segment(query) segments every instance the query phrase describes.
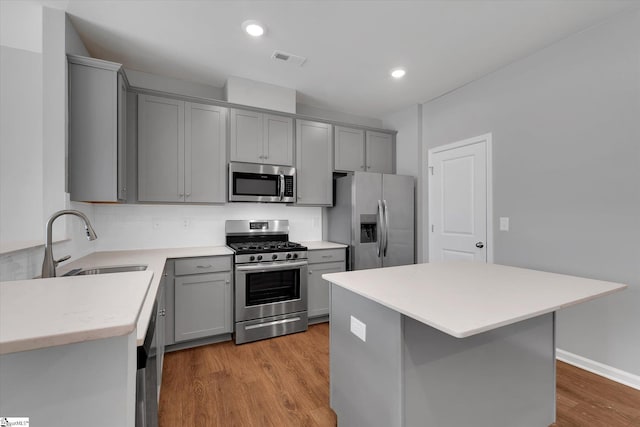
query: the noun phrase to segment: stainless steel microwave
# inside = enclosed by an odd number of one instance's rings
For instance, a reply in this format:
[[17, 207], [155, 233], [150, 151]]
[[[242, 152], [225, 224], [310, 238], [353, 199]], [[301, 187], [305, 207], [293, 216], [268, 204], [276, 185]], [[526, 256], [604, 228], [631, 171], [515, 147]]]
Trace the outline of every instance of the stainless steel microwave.
[[229, 187], [228, 200], [231, 202], [263, 202], [294, 203], [296, 191], [295, 168], [284, 166], [242, 163], [233, 162], [229, 164]]

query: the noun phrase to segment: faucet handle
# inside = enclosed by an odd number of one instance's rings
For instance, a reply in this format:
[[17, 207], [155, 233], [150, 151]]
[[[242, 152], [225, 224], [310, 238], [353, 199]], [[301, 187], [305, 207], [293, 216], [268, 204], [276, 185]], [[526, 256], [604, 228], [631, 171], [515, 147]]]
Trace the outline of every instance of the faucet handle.
[[60, 263], [70, 259], [72, 257], [69, 255], [67, 255], [59, 259], [54, 261], [55, 266], [56, 265]]

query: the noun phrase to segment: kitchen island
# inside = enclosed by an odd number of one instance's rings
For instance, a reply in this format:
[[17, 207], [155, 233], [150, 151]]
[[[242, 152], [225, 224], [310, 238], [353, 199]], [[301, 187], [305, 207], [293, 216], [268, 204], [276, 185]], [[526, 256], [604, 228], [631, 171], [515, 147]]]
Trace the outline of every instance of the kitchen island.
[[624, 289], [626, 285], [493, 264], [451, 262], [435, 263], [327, 274], [322, 277], [331, 283], [331, 314], [330, 361], [331, 406], [336, 413], [339, 425], [396, 426], [544, 426], [555, 422], [555, 311]]

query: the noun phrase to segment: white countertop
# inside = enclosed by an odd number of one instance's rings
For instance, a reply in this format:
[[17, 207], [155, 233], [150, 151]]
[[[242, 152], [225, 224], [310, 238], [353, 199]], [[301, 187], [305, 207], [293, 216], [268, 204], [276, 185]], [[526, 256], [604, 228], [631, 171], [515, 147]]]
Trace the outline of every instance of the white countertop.
[[9, 353], [123, 335], [136, 329], [137, 346], [143, 343], [166, 260], [170, 258], [182, 258], [206, 256], [233, 255], [232, 251], [223, 245], [210, 247], [174, 248], [101, 252], [93, 253], [60, 267], [57, 272], [59, 277], [72, 269], [124, 265], [147, 264], [147, 270], [143, 272], [119, 273], [90, 276], [63, 277], [5, 282], [0, 283], [0, 354]]
[[129, 334], [136, 328], [137, 321], [151, 281], [154, 274], [150, 271], [110, 274], [80, 277], [66, 277], [5, 282], [0, 283], [0, 354], [10, 353]]
[[463, 338], [547, 313], [621, 290], [628, 286], [622, 284], [493, 264], [462, 262], [428, 263], [386, 268], [324, 274], [323, 278], [342, 287], [455, 337]]
[[297, 242], [305, 246], [310, 250], [336, 249], [348, 248], [348, 245], [326, 241], [304, 241], [300, 242]]

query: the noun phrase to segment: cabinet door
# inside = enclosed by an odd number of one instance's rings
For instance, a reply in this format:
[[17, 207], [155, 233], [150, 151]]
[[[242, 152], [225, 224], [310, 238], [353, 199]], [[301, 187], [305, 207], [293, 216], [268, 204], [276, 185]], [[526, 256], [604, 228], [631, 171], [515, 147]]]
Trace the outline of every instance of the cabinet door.
[[231, 109], [230, 114], [230, 161], [236, 161], [258, 163], [263, 163], [263, 114], [250, 111]]
[[159, 398], [160, 392], [164, 356], [166, 341], [165, 342], [166, 319], [165, 315], [166, 311], [165, 284], [165, 276], [163, 275], [159, 285], [157, 298], [158, 304], [156, 326], [156, 347], [157, 357], [156, 359], [157, 375], [158, 399]]
[[185, 202], [201, 202], [224, 203], [226, 199], [226, 114], [227, 108], [193, 103], [185, 103]]
[[296, 121], [296, 147], [297, 201], [297, 205], [331, 205], [333, 197], [332, 190], [332, 162], [331, 125], [322, 123], [307, 121]]
[[335, 130], [334, 151], [335, 149], [334, 169], [340, 171], [365, 171], [365, 134], [363, 130], [337, 126], [336, 125]]
[[214, 273], [179, 277], [175, 278], [175, 342], [183, 341], [232, 332], [232, 311], [230, 273]]
[[118, 199], [123, 201], [127, 199], [126, 178], [127, 174], [126, 161], [126, 140], [127, 92], [126, 85], [123, 76], [118, 72], [117, 79], [118, 88], [117, 101], [118, 106], [117, 119], [117, 183]]
[[263, 163], [271, 164], [293, 166], [293, 119], [286, 117], [274, 115], [264, 114], [264, 133], [263, 156]]
[[390, 174], [394, 173], [393, 139], [392, 135], [378, 132], [368, 131], [366, 133], [366, 160], [367, 172], [374, 172]]
[[138, 110], [138, 197], [139, 201], [174, 202], [184, 201], [184, 102], [172, 99], [139, 94]]
[[309, 264], [308, 299], [308, 317], [311, 318], [329, 314], [330, 298], [330, 283], [322, 278], [323, 274], [339, 272], [345, 271], [345, 266], [344, 262]]
[[118, 158], [121, 140], [117, 131], [119, 118], [118, 73], [112, 70], [77, 64], [70, 62], [68, 70], [68, 112], [69, 116], [68, 137], [68, 186], [71, 200], [76, 201], [114, 202], [119, 200], [119, 181]]

